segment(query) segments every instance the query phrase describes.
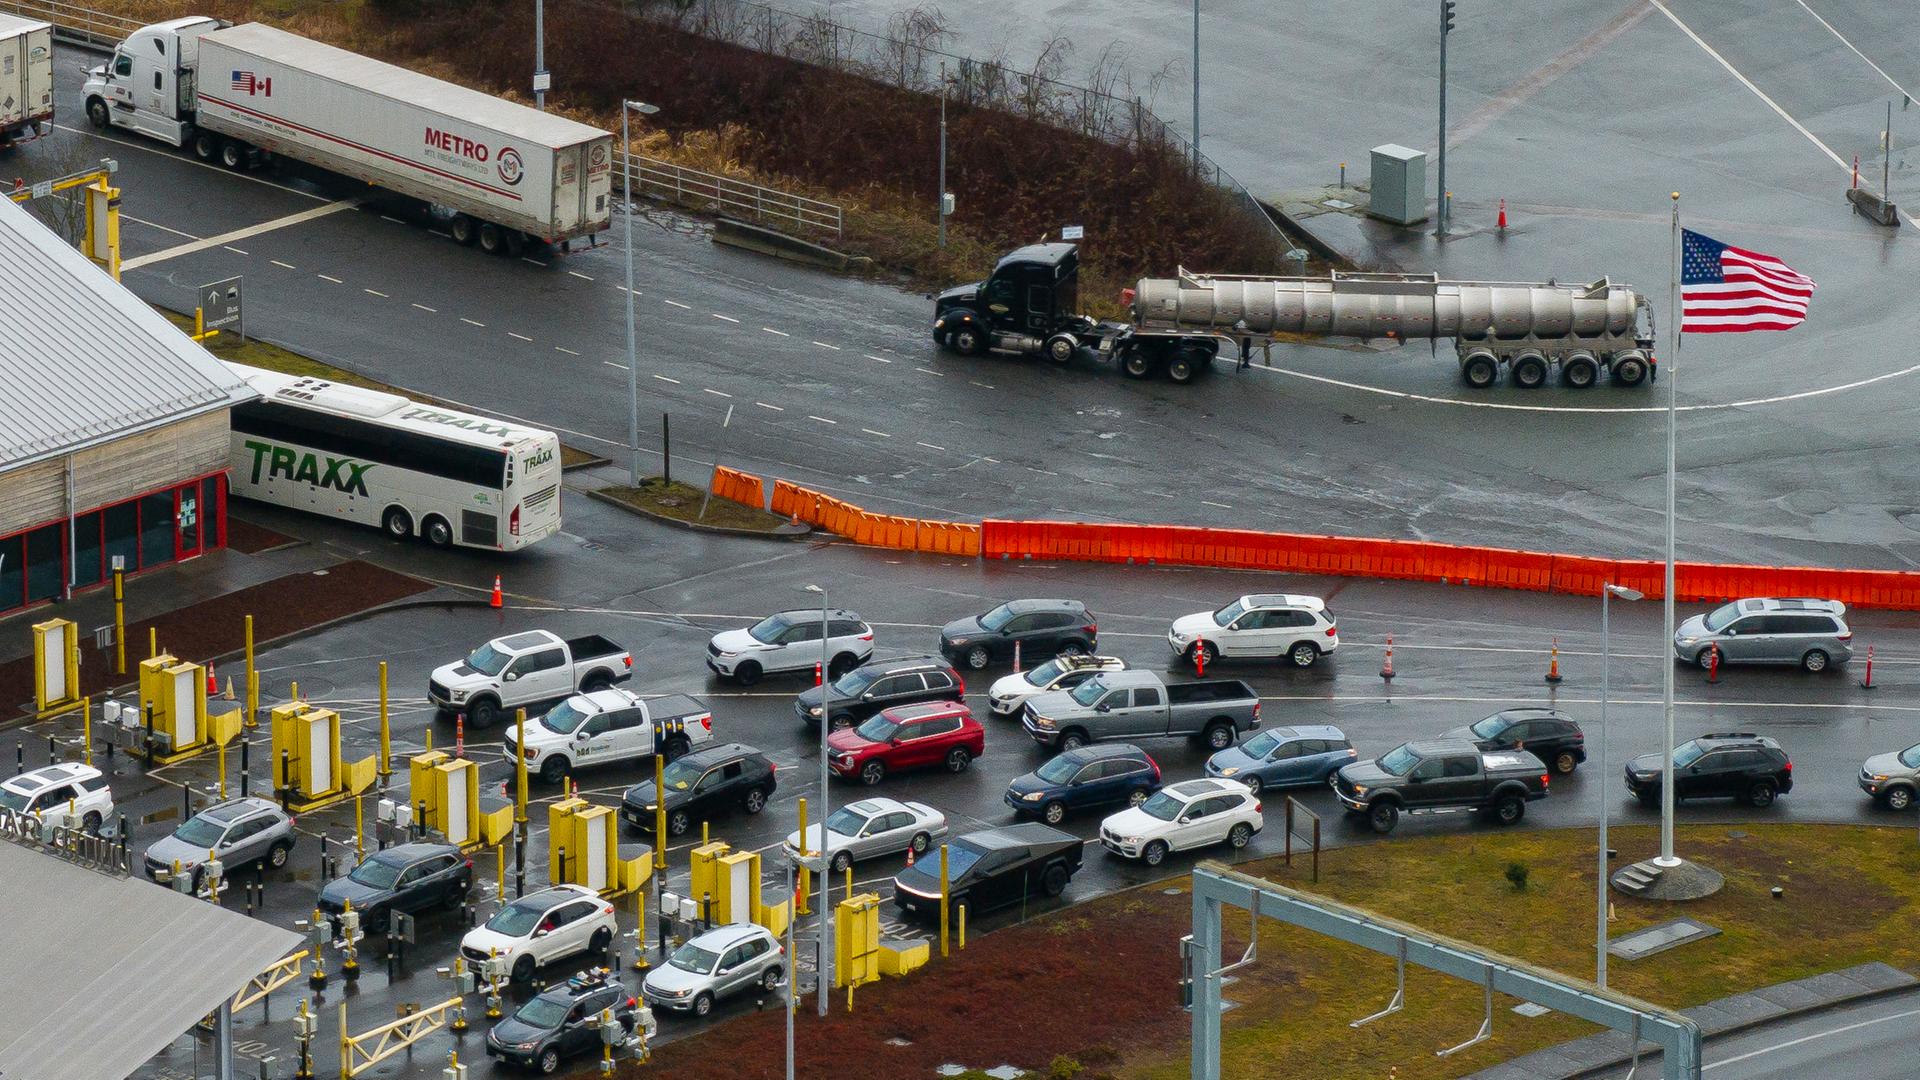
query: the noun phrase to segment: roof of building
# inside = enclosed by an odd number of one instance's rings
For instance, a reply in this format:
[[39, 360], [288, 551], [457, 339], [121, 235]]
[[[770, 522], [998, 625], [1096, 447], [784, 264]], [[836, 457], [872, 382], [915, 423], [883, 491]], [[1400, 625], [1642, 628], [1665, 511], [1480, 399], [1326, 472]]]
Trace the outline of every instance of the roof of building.
[[113, 1080], [128, 1076], [301, 942], [293, 932], [141, 880], [98, 872], [16, 843], [0, 840], [0, 910], [33, 913], [29, 918], [0, 919], [0, 954], [7, 957], [8, 971], [32, 975], [0, 981], [0, 1075], [50, 1080]]
[[0, 417], [0, 472], [81, 450], [144, 430], [230, 406], [256, 396], [237, 375], [12, 200], [0, 199], [0, 294], [8, 297], [7, 332], [0, 335]]

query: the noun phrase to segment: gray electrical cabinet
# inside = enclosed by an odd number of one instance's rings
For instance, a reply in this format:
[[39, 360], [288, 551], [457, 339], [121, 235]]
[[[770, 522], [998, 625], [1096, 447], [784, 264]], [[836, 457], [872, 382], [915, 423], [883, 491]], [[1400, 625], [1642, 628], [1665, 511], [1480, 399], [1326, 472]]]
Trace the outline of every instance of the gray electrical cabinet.
[[1369, 215], [1400, 225], [1411, 225], [1427, 220], [1428, 214], [1425, 193], [1426, 153], [1396, 144], [1387, 144], [1371, 149], [1371, 185]]

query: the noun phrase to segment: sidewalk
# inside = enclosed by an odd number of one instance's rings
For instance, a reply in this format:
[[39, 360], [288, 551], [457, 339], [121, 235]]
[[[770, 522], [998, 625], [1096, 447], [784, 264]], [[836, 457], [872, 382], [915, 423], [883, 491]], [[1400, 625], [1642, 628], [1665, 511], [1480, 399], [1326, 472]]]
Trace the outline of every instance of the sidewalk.
[[[89, 695], [137, 681], [137, 663], [149, 655], [149, 628], [157, 629], [160, 649], [196, 662], [242, 649], [245, 615], [253, 614], [255, 645], [430, 590], [432, 585], [361, 561], [346, 560], [303, 542], [247, 553], [230, 547], [128, 580], [125, 587], [127, 675], [115, 674], [115, 649], [94, 647], [95, 628], [112, 626], [114, 618], [111, 586], [89, 591], [68, 602], [45, 605], [0, 619], [0, 727], [31, 718], [33, 693], [32, 625], [55, 617], [75, 621], [81, 637], [81, 691]], [[226, 677], [242, 675], [238, 664], [219, 675], [224, 688]]]

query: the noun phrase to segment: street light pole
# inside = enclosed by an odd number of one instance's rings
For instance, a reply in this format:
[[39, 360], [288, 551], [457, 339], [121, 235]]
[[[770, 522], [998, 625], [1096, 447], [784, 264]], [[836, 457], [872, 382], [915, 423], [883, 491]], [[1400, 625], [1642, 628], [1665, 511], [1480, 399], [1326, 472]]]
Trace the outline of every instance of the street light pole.
[[805, 591], [819, 594], [821, 601], [821, 640], [822, 644], [821, 675], [821, 781], [820, 804], [822, 870], [818, 941], [819, 953], [817, 968], [819, 975], [818, 1014], [823, 1017], [828, 1015], [833, 955], [832, 950], [832, 906], [831, 902], [832, 870], [831, 861], [827, 856], [827, 821], [831, 813], [829, 783], [829, 737], [831, 730], [831, 680], [828, 652], [830, 647], [828, 601], [827, 591], [815, 584], [804, 585]]
[[[1666, 557], [1663, 586], [1664, 635], [1660, 652], [1663, 657], [1673, 648], [1675, 621], [1677, 386], [1675, 363], [1679, 346], [1680, 314], [1675, 295], [1679, 254], [1678, 201], [1681, 193], [1672, 192], [1672, 238], [1670, 246], [1670, 260], [1674, 267], [1670, 281], [1669, 318], [1673, 325], [1674, 347], [1665, 375], [1668, 381], [1666, 468]], [[1661, 801], [1661, 852], [1655, 861], [1660, 867], [1674, 867], [1680, 862], [1674, 851], [1674, 744], [1675, 740], [1674, 665], [1670, 660], [1662, 664], [1664, 731]]]
[[1456, 0], [1441, 0], [1440, 7], [1441, 21], [1439, 51], [1439, 116], [1438, 125], [1436, 237], [1443, 238], [1447, 235], [1449, 203], [1446, 174], [1447, 129], [1446, 118], [1447, 90], [1446, 70], [1447, 62], [1447, 41], [1453, 26]]
[[1197, 173], [1200, 163], [1200, 8], [1199, 0], [1194, 0], [1193, 9], [1193, 58], [1192, 145], [1195, 169]]
[[634, 292], [634, 246], [633, 227], [634, 207], [632, 155], [629, 125], [629, 112], [636, 109], [643, 115], [652, 115], [659, 111], [657, 107], [646, 103], [622, 99], [623, 199], [625, 203], [626, 288], [625, 295], [629, 412], [630, 486], [636, 488], [640, 485], [639, 408]]
[[544, 0], [535, 0], [535, 29], [536, 69], [534, 75], [534, 84], [536, 107], [544, 112], [546, 91], [548, 87], [548, 75], [544, 62]]
[[1610, 629], [1609, 609], [1610, 599], [1616, 596], [1624, 600], [1633, 601], [1644, 598], [1640, 591], [1608, 583], [1603, 586], [1602, 603], [1602, 635], [1599, 774], [1602, 780], [1597, 862], [1596, 961], [1596, 984], [1603, 988], [1607, 986], [1607, 921], [1609, 876], [1608, 851], [1608, 823], [1609, 815], [1605, 786], [1608, 776], [1610, 673]]
[[947, 121], [946, 116], [947, 90], [946, 66], [943, 60], [940, 66], [941, 97], [940, 102], [939, 147], [939, 172], [937, 206], [938, 228], [938, 246], [942, 249], [946, 247], [947, 189], [946, 170], [947, 148]]

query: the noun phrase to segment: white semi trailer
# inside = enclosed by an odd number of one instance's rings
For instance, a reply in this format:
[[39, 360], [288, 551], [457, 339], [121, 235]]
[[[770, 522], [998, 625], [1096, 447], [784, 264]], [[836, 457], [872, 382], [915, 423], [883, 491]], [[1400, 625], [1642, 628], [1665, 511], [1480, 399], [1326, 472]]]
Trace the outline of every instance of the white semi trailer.
[[92, 71], [83, 89], [88, 117], [96, 127], [124, 127], [235, 169], [247, 169], [279, 157], [298, 161], [418, 200], [446, 219], [453, 238], [494, 253], [515, 254], [527, 243], [560, 243], [606, 230], [611, 218], [612, 135], [607, 132], [254, 22], [233, 27], [207, 17], [189, 17], [142, 27], [117, 47], [109, 63]]
[[51, 126], [54, 117], [52, 25], [47, 22], [0, 13], [0, 151], [37, 136]]

